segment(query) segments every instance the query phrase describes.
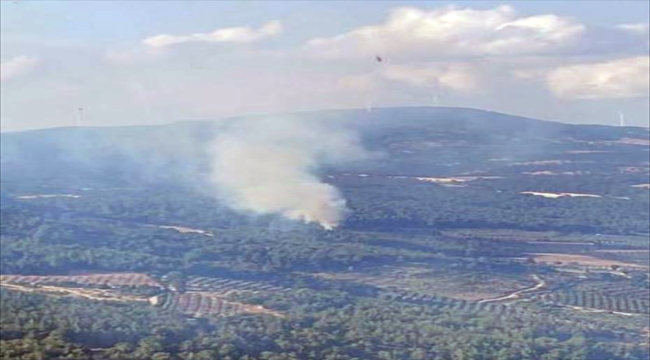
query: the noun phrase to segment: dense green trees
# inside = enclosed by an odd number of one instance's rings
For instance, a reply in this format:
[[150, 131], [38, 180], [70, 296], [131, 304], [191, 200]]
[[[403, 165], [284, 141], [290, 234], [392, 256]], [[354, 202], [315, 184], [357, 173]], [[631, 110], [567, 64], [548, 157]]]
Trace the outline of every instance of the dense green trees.
[[[58, 130], [29, 134], [2, 134], [3, 176], [0, 192], [0, 274], [57, 274], [136, 271], [154, 275], [176, 293], [186, 290], [186, 280], [199, 276], [262, 281], [292, 290], [236, 295], [238, 300], [282, 312], [285, 317], [243, 315], [226, 318], [192, 319], [145, 304], [86, 301], [0, 290], [0, 355], [3, 359], [190, 360], [285, 360], [289, 359], [348, 360], [466, 360], [619, 360], [646, 359], [649, 354], [639, 331], [643, 317], [594, 317], [552, 306], [550, 302], [648, 314], [648, 300], [597, 294], [591, 289], [571, 289], [564, 281], [554, 284], [546, 301], [522, 301], [508, 305], [421, 295], [414, 301], [369, 284], [320, 278], [313, 273], [370, 272], [385, 268], [424, 267], [437, 277], [452, 272], [527, 279], [531, 273], [557, 275], [551, 267], [536, 264], [528, 253], [541, 251], [542, 246], [514, 237], [508, 241], [472, 231], [500, 229], [542, 230], [563, 233], [564, 241], [574, 235], [583, 246], [545, 245], [546, 249], [581, 253], [597, 247], [646, 248], [649, 223], [649, 192], [629, 185], [648, 183], [646, 147], [612, 143], [624, 137], [645, 137], [648, 132], [642, 129], [569, 126], [468, 110], [442, 109], [383, 110], [345, 114], [359, 130], [367, 147], [384, 155], [360, 163], [337, 165], [322, 169], [322, 178], [340, 188], [352, 212], [339, 229], [328, 232], [270, 216], [252, 217], [235, 213], [220, 204], [206, 182], [207, 164], [202, 148], [215, 129], [199, 122], [189, 126], [192, 147], [174, 146], [181, 139], [183, 124], [163, 128]], [[420, 181], [414, 177], [469, 176], [499, 176], [448, 186]], [[525, 191], [594, 193], [603, 198], [549, 199], [520, 194]], [[633, 273], [622, 293], [648, 291], [648, 275]], [[159, 225], [193, 227], [214, 234], [182, 233]], [[165, 138], [165, 150], [142, 141], [149, 136]], [[78, 197], [19, 198], [26, 194], [72, 194]], [[533, 176], [536, 171], [566, 172], [574, 175]], [[469, 229], [466, 236], [448, 236], [448, 229]], [[603, 277], [601, 282], [618, 283], [626, 280]], [[646, 261], [626, 254], [623, 260]], [[144, 294], [153, 294], [150, 289], [138, 289]]]
[[608, 344], [593, 340], [593, 324], [570, 323], [550, 313], [546, 317], [518, 315], [514, 313], [493, 315], [488, 312], [454, 312], [396, 302], [364, 298], [342, 298], [335, 293], [321, 293], [303, 290], [295, 294], [277, 295], [264, 301], [278, 305], [285, 303], [289, 306], [288, 317], [241, 316], [203, 321], [190, 321], [157, 309], [134, 305], [106, 304], [2, 291], [2, 326], [0, 330], [0, 349], [3, 358], [50, 359], [231, 359], [483, 359], [563, 359], [641, 359], [649, 353], [643, 346], [618, 345], [616, 333], [621, 330], [614, 327], [600, 333], [598, 338], [610, 337]]

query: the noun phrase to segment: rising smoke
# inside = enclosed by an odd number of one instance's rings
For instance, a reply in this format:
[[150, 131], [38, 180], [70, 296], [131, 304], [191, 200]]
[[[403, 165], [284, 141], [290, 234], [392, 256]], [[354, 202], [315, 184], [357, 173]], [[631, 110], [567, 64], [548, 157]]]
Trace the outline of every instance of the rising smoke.
[[260, 214], [279, 214], [289, 219], [302, 221], [307, 223], [314, 222], [329, 230], [335, 228], [345, 216], [347, 210], [345, 200], [337, 189], [329, 184], [322, 182], [316, 172], [323, 166], [346, 161], [363, 159], [367, 155], [354, 133], [343, 128], [303, 119], [291, 118], [266, 118], [253, 120], [241, 120], [218, 136], [212, 145], [213, 165], [211, 177], [221, 197], [235, 210]]

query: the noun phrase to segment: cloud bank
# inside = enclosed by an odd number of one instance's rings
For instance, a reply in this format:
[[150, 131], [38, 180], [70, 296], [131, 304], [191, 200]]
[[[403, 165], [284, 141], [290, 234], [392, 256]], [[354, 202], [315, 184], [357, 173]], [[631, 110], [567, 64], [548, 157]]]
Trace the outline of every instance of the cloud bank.
[[511, 6], [501, 6], [488, 10], [479, 10], [449, 6], [429, 11], [409, 7], [405, 7], [392, 10], [387, 20], [382, 24], [361, 27], [335, 37], [311, 39], [306, 45], [306, 49], [313, 54], [328, 57], [361, 57], [376, 54], [389, 54], [394, 57], [448, 57], [492, 55], [499, 56], [555, 52], [567, 49], [579, 39], [586, 30], [585, 26], [570, 18], [553, 15], [540, 15], [520, 18]]
[[545, 78], [547, 86], [555, 96], [564, 99], [608, 99], [646, 97], [650, 94], [650, 57], [645, 56], [603, 62], [578, 64], [560, 67], [549, 72]]
[[6, 61], [3, 61], [0, 65], [0, 81], [7, 81], [29, 73], [33, 69], [39, 64], [39, 59], [35, 57], [25, 56], [18, 56]]
[[282, 32], [282, 24], [278, 21], [271, 21], [256, 29], [249, 27], [235, 27], [218, 29], [209, 33], [196, 33], [188, 35], [179, 35], [161, 34], [149, 37], [143, 40], [142, 43], [150, 47], [159, 48], [171, 46], [184, 43], [251, 43], [260, 40], [278, 35]]
[[[55, 42], [68, 34], [43, 34], [44, 41], [26, 42], [24, 35], [3, 33], [3, 47], [2, 82], [12, 89], [2, 93], [2, 131], [32, 128], [71, 125], [78, 107], [87, 108], [87, 123], [95, 125], [157, 123], [189, 119], [213, 119], [249, 113], [281, 113], [312, 110], [388, 106], [434, 106], [475, 107], [558, 121], [608, 123], [617, 110], [624, 110], [632, 123], [646, 126], [648, 117], [646, 62], [642, 61], [650, 48], [648, 22], [640, 16], [617, 24], [589, 24], [553, 11], [522, 15], [509, 5], [483, 9], [439, 6], [433, 8], [405, 7], [386, 10], [386, 18], [365, 24], [361, 15], [351, 28], [342, 28], [341, 22], [331, 21], [325, 29], [299, 21], [292, 22], [292, 33], [284, 35], [283, 24], [258, 13], [262, 25], [228, 27], [207, 21], [209, 32], [199, 32], [190, 24], [182, 24], [184, 31], [149, 30], [150, 38], [135, 33], [131, 39], [105, 47], [106, 42]], [[38, 76], [24, 76], [38, 68]], [[380, 55], [384, 61], [377, 62], [374, 55]]]
[[621, 30], [635, 34], [645, 35], [649, 35], [650, 32], [650, 28], [649, 24], [645, 23], [626, 23], [624, 24], [620, 24], [615, 27]]

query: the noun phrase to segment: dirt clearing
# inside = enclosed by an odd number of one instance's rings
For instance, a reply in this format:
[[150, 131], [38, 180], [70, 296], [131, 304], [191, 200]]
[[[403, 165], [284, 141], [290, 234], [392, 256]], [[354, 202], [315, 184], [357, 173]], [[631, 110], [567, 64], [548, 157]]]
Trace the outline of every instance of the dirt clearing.
[[592, 256], [585, 255], [565, 254], [541, 253], [532, 253], [534, 260], [538, 263], [544, 263], [546, 264], [563, 266], [570, 265], [588, 266], [599, 267], [607, 267], [616, 266], [641, 269], [647, 269], [647, 266], [613, 260], [597, 258]]

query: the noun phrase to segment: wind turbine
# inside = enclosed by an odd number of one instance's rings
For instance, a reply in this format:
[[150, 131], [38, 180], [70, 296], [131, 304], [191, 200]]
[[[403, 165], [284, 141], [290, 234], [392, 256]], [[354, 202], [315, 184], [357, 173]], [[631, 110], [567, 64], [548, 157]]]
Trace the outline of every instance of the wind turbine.
[[433, 98], [433, 105], [435, 106], [439, 106], [440, 98], [440, 94], [438, 93], [436, 93]]
[[78, 114], [76, 124], [77, 127], [79, 127], [82, 125], [83, 121], [83, 109], [84, 108], [80, 107], [77, 110]]
[[625, 125], [625, 120], [623, 111], [618, 111], [619, 119], [619, 126], [624, 127]]
[[366, 103], [366, 112], [370, 113], [371, 112], [373, 107], [372, 105], [372, 101], [370, 100], [369, 99]]

